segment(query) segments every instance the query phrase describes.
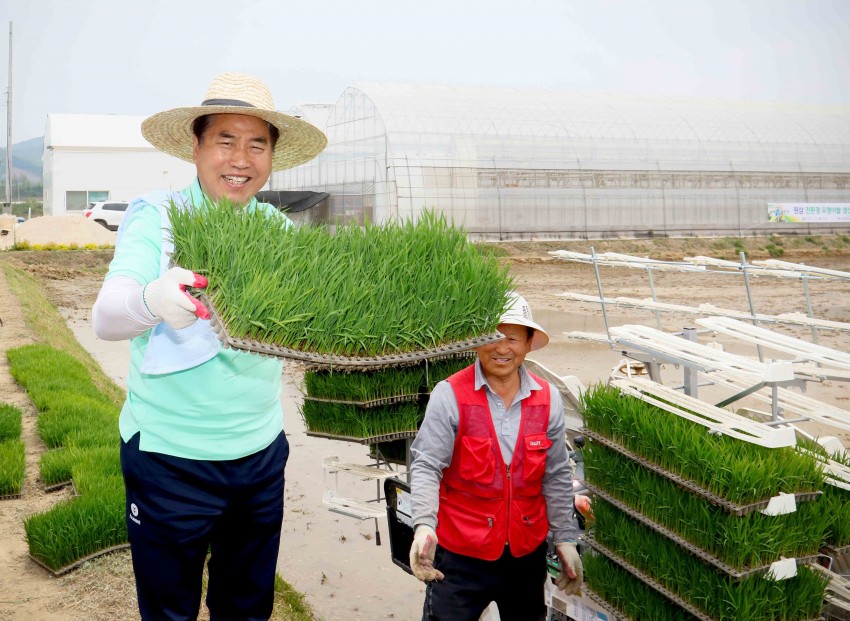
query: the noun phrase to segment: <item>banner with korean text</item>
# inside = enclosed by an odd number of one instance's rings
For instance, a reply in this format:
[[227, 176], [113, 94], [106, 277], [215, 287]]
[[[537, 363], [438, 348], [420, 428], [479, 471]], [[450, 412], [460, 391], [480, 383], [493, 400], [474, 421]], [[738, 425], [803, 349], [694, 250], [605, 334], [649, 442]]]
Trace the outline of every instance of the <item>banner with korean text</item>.
[[850, 203], [768, 203], [768, 217], [770, 222], [850, 222]]

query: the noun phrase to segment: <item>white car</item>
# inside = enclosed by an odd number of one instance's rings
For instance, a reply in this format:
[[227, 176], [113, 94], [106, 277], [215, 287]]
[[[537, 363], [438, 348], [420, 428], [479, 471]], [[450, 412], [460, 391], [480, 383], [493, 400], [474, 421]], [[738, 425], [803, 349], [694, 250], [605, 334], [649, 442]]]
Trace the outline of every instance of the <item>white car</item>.
[[116, 231], [122, 221], [128, 206], [128, 202], [120, 201], [102, 201], [91, 203], [85, 213], [85, 217], [89, 218], [100, 224], [109, 230]]

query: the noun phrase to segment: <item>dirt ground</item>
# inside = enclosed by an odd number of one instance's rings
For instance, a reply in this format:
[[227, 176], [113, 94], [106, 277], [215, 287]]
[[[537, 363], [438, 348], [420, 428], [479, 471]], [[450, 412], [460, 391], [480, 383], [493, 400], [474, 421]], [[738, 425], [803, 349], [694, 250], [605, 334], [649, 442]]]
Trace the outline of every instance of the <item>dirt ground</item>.
[[[0, 620], [88, 621], [137, 618], [129, 556], [126, 552], [103, 557], [66, 576], [54, 579], [28, 558], [22, 523], [24, 516], [47, 509], [69, 492], [45, 493], [38, 477], [38, 459], [44, 448], [34, 429], [35, 412], [23, 391], [11, 380], [4, 351], [35, 340], [23, 322], [20, 307], [0, 272], [0, 398], [25, 410], [24, 439], [27, 445], [27, 476], [22, 499], [0, 501]], [[562, 248], [586, 253], [592, 244], [597, 252], [611, 251], [667, 259], [704, 255], [735, 259], [734, 248], [717, 246], [717, 240], [661, 240], [640, 242], [618, 241], [503, 245], [517, 289], [530, 301], [536, 320], [549, 330], [552, 343], [533, 357], [560, 375], [575, 375], [585, 385], [605, 380], [622, 355], [607, 346], [572, 340], [564, 333], [575, 330], [604, 333], [605, 325], [598, 305], [569, 301], [557, 295], [566, 291], [596, 295], [599, 285], [591, 266], [561, 261], [548, 255], [548, 251]], [[111, 255], [109, 251], [81, 252], [0, 252], [0, 261], [7, 261], [42, 278], [49, 296], [68, 322], [90, 321], [90, 310]], [[652, 283], [659, 301], [696, 306], [702, 303], [745, 311], [749, 306], [741, 273], [718, 275], [683, 273], [654, 273]], [[408, 619], [419, 605], [421, 591], [412, 579], [400, 583], [398, 597], [417, 601], [378, 614], [365, 603], [354, 613], [344, 614], [346, 595], [365, 590], [355, 578], [331, 593], [324, 583], [335, 578], [329, 571], [320, 578], [284, 574], [324, 619]], [[801, 281], [755, 278], [751, 282], [753, 308], [763, 314], [807, 310]], [[850, 322], [850, 281], [811, 281], [811, 303], [815, 317]], [[651, 289], [647, 271], [602, 267], [598, 279], [606, 296], [650, 297]], [[811, 243], [811, 248], [786, 253], [782, 259], [850, 272], [850, 249], [825, 253]], [[850, 394], [845, 383], [830, 381], [810, 386], [807, 395], [850, 410]], [[652, 312], [609, 308], [608, 320], [611, 325], [630, 323], [657, 325]], [[819, 343], [850, 352], [850, 332], [819, 332]], [[672, 332], [692, 324], [693, 317], [679, 314], [661, 315], [661, 325]], [[321, 481], [295, 481], [287, 493], [287, 504], [293, 495], [319, 493]], [[356, 555], [356, 548], [341, 537], [328, 544], [333, 555]], [[665, 383], [681, 382], [681, 370], [671, 366], [664, 370]], [[724, 343], [729, 350], [754, 356], [756, 348]], [[837, 435], [850, 445], [848, 435], [837, 430], [813, 429], [812, 433]], [[786, 333], [810, 340], [807, 330], [783, 329]], [[289, 503], [285, 525], [300, 518]], [[295, 527], [285, 537], [310, 535]], [[724, 340], [706, 334], [700, 340]]]

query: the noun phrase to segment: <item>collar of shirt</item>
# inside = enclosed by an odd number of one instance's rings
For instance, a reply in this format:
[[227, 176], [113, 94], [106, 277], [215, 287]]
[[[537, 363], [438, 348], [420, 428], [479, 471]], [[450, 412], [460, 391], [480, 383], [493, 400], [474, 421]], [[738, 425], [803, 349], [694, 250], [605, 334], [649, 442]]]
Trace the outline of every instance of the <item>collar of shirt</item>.
[[[520, 387], [514, 401], [525, 399], [530, 396], [532, 390], [540, 390], [543, 388], [530, 375], [523, 364], [519, 367], [520, 383]], [[475, 390], [479, 390], [485, 386], [493, 395], [495, 393], [487, 381], [480, 363], [480, 360], [476, 359], [475, 366]], [[512, 404], [505, 404], [508, 407]]]
[[[198, 178], [196, 177], [193, 183], [182, 191], [181, 194], [186, 202], [186, 205], [198, 206], [203, 205], [210, 199], [206, 196], [201, 187]], [[251, 212], [256, 208], [257, 202], [256, 198], [252, 197], [250, 202], [245, 207], [246, 211]]]

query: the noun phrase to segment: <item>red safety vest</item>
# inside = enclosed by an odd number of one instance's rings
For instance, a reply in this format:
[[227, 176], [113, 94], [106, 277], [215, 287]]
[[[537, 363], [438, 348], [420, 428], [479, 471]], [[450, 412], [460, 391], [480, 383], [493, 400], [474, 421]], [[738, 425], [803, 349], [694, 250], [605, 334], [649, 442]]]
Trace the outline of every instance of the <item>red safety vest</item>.
[[542, 487], [547, 451], [551, 443], [547, 436], [550, 408], [550, 388], [548, 382], [531, 375], [543, 388], [522, 401], [521, 420], [517, 442], [510, 467], [505, 466], [484, 388], [475, 391], [475, 364], [447, 378], [454, 391], [459, 410], [459, 421], [452, 461], [443, 471], [436, 533], [440, 544], [450, 551], [485, 560], [498, 560], [508, 544], [513, 556], [518, 557], [531, 553], [545, 540], [549, 527]]

